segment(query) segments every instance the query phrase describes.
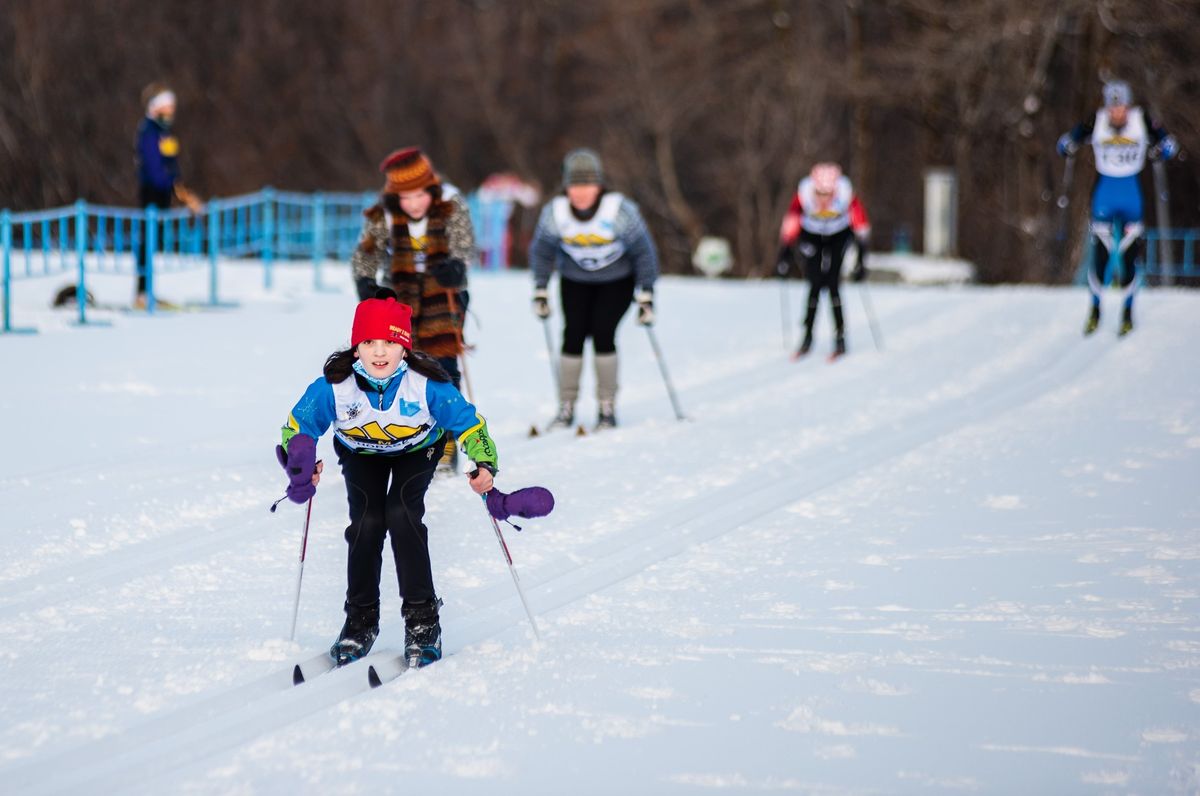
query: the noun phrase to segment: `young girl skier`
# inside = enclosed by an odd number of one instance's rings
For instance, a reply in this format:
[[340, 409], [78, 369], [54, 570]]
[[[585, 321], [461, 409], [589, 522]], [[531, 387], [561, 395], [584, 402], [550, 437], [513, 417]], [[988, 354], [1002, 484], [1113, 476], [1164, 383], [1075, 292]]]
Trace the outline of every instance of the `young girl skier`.
[[[294, 406], [282, 431], [283, 443], [275, 450], [289, 477], [288, 498], [302, 504], [312, 497], [320, 477], [316, 464], [316, 441], [333, 424], [334, 446], [347, 488], [350, 520], [344, 535], [349, 546], [344, 625], [329, 654], [340, 667], [369, 653], [379, 631], [380, 579], [384, 539], [389, 533], [405, 621], [405, 655], [410, 667], [421, 667], [442, 658], [439, 600], [434, 588], [424, 515], [424, 498], [439, 460], [445, 434], [454, 433], [465, 454], [478, 466], [468, 482], [477, 495], [490, 493], [497, 468], [497, 453], [484, 419], [453, 385], [438, 361], [412, 347], [412, 309], [386, 288], [358, 304], [354, 316], [350, 348], [333, 353], [325, 362], [323, 376], [313, 382]], [[491, 502], [503, 501], [505, 496], [497, 492]]]

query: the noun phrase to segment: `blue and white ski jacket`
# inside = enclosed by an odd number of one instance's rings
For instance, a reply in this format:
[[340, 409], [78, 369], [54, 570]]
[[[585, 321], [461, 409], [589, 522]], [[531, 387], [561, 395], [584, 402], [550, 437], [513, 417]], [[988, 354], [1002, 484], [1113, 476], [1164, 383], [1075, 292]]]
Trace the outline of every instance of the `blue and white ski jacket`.
[[440, 442], [446, 429], [455, 434], [462, 450], [472, 461], [498, 467], [497, 452], [488, 432], [485, 420], [451, 383], [434, 381], [410, 369], [402, 362], [400, 369], [388, 379], [382, 380], [353, 376], [337, 384], [331, 384], [323, 376], [313, 381], [293, 408], [282, 431], [284, 449], [295, 434], [304, 434], [317, 440], [333, 425], [336, 440], [355, 453], [375, 455], [396, 455], [428, 448]]

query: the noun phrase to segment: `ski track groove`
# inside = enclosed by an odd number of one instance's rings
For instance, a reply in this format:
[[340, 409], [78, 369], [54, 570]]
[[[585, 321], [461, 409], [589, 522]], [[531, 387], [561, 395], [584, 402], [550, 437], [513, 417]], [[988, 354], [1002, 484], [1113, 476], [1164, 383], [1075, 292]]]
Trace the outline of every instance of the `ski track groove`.
[[[955, 407], [939, 406], [924, 413], [923, 419], [906, 424], [902, 431], [872, 438], [871, 430], [840, 440], [855, 452], [838, 457], [835, 465], [826, 465], [821, 449], [795, 461], [795, 469], [818, 473], [801, 485], [791, 475], [775, 476], [764, 482], [761, 472], [754, 475], [755, 487], [741, 480], [720, 488], [702, 500], [689, 501], [688, 511], [648, 517], [627, 529], [523, 574], [535, 614], [557, 609], [589, 593], [624, 580], [699, 543], [709, 541], [796, 502], [967, 427], [981, 419], [999, 416], [1026, 404], [1069, 382], [1090, 368], [1109, 348], [1102, 346], [1087, 347], [1073, 343], [1066, 349], [1052, 353], [1045, 368], [1027, 381], [991, 392], [981, 399], [972, 393], [953, 400]], [[515, 595], [498, 601], [497, 605], [507, 605], [515, 623], [520, 613]], [[470, 598], [499, 598], [499, 585], [471, 593]], [[577, 562], [590, 552], [596, 555], [582, 563]], [[571, 576], [581, 570], [584, 574], [578, 581]], [[588, 584], [581, 592], [580, 583]]]
[[[1113, 348], [1096, 339], [1085, 343], [1072, 339], [1032, 361], [1016, 365], [1027, 377], [998, 388], [988, 379], [967, 392], [918, 413], [898, 431], [880, 436], [873, 427], [830, 443], [851, 451], [801, 485], [789, 474], [764, 481], [761, 471], [712, 491], [704, 499], [689, 502], [687, 511], [646, 517], [625, 530], [523, 574], [535, 614], [545, 614], [628, 579], [697, 545], [733, 532], [762, 517], [970, 426], [974, 422], [1008, 413], [1072, 382]], [[286, 668], [158, 715], [109, 738], [88, 742], [49, 757], [36, 758], [6, 771], [6, 783], [18, 793], [76, 792], [81, 785], [102, 792], [135, 785], [144, 789], [159, 777], [249, 741], [370, 690], [362, 661], [298, 687], [291, 686], [292, 661]], [[446, 623], [454, 625], [455, 652], [500, 635], [525, 622], [515, 595], [510, 593], [486, 606], [460, 613], [447, 610]], [[507, 591], [500, 583], [471, 592], [461, 603], [480, 601]], [[822, 446], [794, 463], [799, 468], [827, 458]], [[364, 661], [384, 660], [399, 654], [394, 650], [372, 653]]]
[[[247, 531], [260, 526], [264, 521], [256, 508], [236, 513], [227, 518], [211, 518], [219, 529], [196, 533], [194, 526], [182, 525], [175, 531], [143, 540], [97, 556], [86, 556], [54, 569], [45, 569], [0, 583], [0, 620], [11, 619], [34, 606], [40, 608], [84, 599], [98, 590], [124, 584], [149, 572], [157, 572], [227, 548], [230, 542], [245, 538]], [[723, 396], [753, 394], [756, 389], [779, 382], [779, 357], [771, 356], [763, 362], [752, 364], [732, 385], [723, 373], [716, 381], [722, 388], [704, 388], [705, 404], [711, 404]], [[919, 314], [927, 321], [950, 321], [952, 330], [978, 321], [980, 307], [959, 307], [930, 315], [925, 302], [915, 301], [892, 315]], [[822, 389], [837, 389], [873, 378], [874, 372], [867, 368], [847, 368], [829, 375], [822, 383]], [[571, 435], [552, 433], [537, 439], [526, 439], [509, 444], [523, 451], [530, 445], [538, 446], [534, 450], [565, 449], [580, 442]], [[665, 400], [655, 394], [630, 404], [635, 407]], [[924, 335], [944, 335], [946, 330], [938, 323]], [[1004, 307], [1002, 302], [994, 302], [984, 311], [1001, 312]], [[833, 434], [834, 444], [841, 444], [843, 438]], [[155, 507], [156, 511], [168, 513], [170, 507]], [[790, 376], [795, 377], [803, 365], [797, 365]], [[247, 483], [237, 484], [239, 490], [247, 488]], [[944, 302], [934, 302], [937, 308], [945, 307]], [[688, 389], [701, 389], [704, 385], [694, 385]], [[238, 462], [248, 468], [252, 462]], [[917, 329], [908, 334], [921, 334]]]

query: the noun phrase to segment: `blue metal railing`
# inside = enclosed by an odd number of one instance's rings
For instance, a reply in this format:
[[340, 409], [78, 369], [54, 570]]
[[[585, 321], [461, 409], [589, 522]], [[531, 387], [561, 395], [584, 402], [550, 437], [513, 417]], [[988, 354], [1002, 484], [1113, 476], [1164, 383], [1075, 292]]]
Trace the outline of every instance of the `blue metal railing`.
[[198, 215], [184, 209], [161, 210], [155, 207], [137, 209], [92, 205], [81, 200], [69, 207], [21, 213], [0, 210], [0, 240], [3, 244], [0, 308], [3, 312], [2, 332], [27, 331], [13, 326], [11, 288], [14, 280], [74, 273], [79, 324], [88, 324], [88, 274], [134, 273], [139, 253], [145, 260], [147, 312], [155, 312], [155, 277], [163, 274], [205, 267], [209, 268], [208, 305], [219, 306], [218, 261], [222, 258], [259, 258], [263, 266], [265, 287], [272, 287], [272, 269], [276, 258], [312, 258], [315, 286], [322, 290], [320, 262], [329, 257], [348, 259], [361, 230], [361, 211], [377, 199], [375, 193], [305, 194], [277, 192], [267, 188], [253, 194], [211, 200]]
[[[156, 275], [205, 267], [209, 268], [208, 305], [219, 306], [218, 262], [222, 258], [258, 258], [262, 264], [264, 288], [271, 289], [276, 259], [312, 259], [315, 289], [322, 290], [321, 263], [327, 259], [348, 260], [362, 232], [362, 211], [377, 200], [377, 193], [302, 193], [278, 191], [268, 187], [251, 194], [210, 200], [198, 215], [185, 209], [127, 208], [93, 205], [81, 200], [71, 206], [31, 212], [0, 211], [0, 241], [3, 247], [0, 306], [4, 318], [0, 333], [34, 330], [13, 327], [11, 286], [15, 280], [74, 273], [79, 324], [87, 324], [88, 274], [121, 273], [134, 275], [138, 253], [145, 253], [147, 312], [155, 311], [154, 282]], [[483, 200], [473, 196], [467, 198], [476, 221], [477, 241], [485, 269], [506, 268], [507, 223], [512, 203], [506, 200]]]
[[[1146, 234], [1147, 244], [1145, 269], [1147, 276], [1156, 277], [1168, 282], [1175, 278], [1200, 278], [1200, 265], [1196, 259], [1196, 242], [1200, 235], [1200, 229], [1182, 229], [1168, 230], [1163, 233], [1156, 229], [1149, 229]], [[1168, 256], [1164, 258], [1164, 247]]]

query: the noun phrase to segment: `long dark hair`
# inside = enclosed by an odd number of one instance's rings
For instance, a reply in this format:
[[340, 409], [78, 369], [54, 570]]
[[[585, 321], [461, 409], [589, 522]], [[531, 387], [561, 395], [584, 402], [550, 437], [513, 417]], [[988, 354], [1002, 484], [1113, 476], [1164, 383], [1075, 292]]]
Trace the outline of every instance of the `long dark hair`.
[[[325, 379], [332, 384], [337, 384], [354, 375], [353, 365], [356, 360], [354, 347], [336, 351], [327, 358], [323, 371]], [[436, 359], [421, 351], [412, 350], [407, 353], [406, 360], [410, 369], [434, 381], [441, 382], [450, 382], [451, 378]]]

